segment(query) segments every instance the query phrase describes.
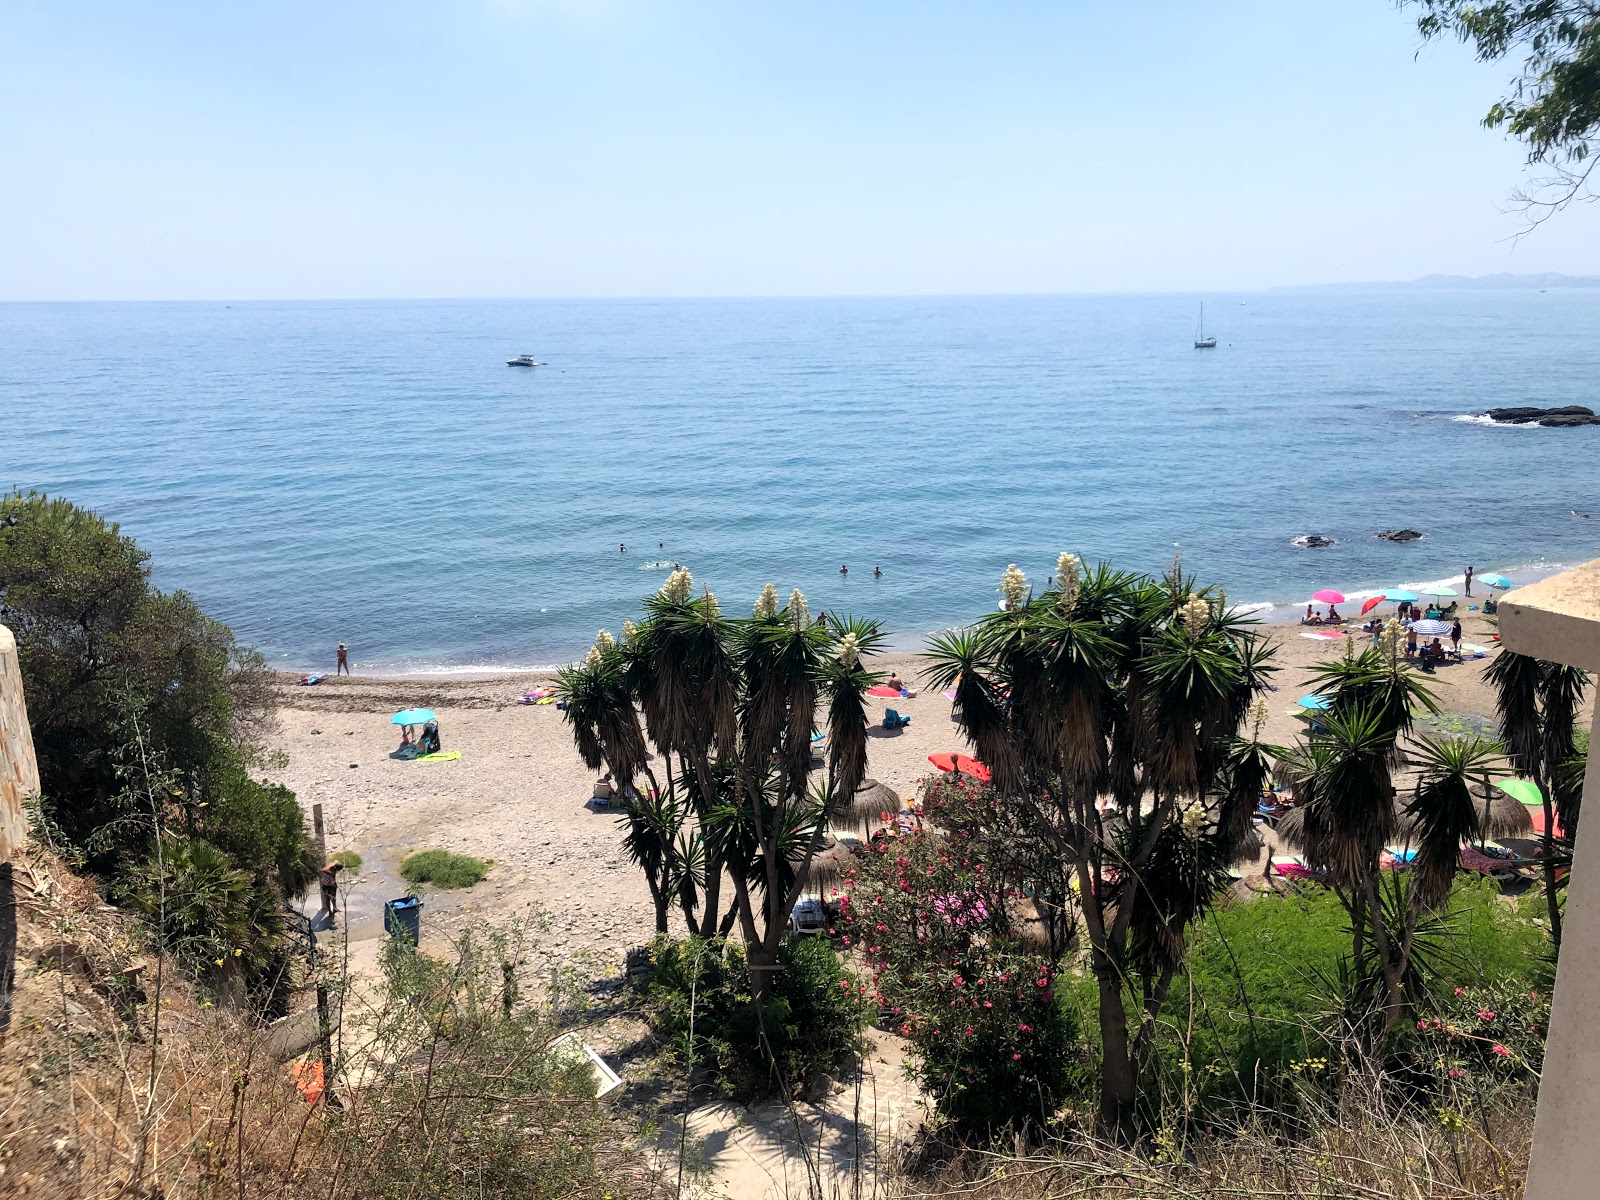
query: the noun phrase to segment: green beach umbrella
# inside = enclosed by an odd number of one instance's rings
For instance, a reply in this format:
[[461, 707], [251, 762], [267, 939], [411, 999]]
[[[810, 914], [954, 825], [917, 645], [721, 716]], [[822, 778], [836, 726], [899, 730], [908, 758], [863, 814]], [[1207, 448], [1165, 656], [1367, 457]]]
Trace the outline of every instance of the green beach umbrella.
[[1495, 780], [1493, 786], [1511, 796], [1526, 806], [1535, 807], [1543, 807], [1543, 795], [1538, 786], [1531, 781], [1518, 779]]
[[1455, 598], [1458, 594], [1454, 591], [1446, 587], [1439, 586], [1420, 588], [1421, 594], [1432, 597], [1445, 598]]
[[435, 719], [434, 711], [423, 708], [414, 708], [398, 711], [391, 719], [391, 724], [404, 726], [424, 724]]

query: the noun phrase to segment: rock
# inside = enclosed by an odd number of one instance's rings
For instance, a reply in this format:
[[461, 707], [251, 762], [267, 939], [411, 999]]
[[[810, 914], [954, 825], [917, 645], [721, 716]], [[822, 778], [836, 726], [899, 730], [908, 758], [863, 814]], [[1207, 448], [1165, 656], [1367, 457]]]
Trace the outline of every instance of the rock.
[[314, 728], [310, 730], [310, 734], [314, 736], [322, 734], [322, 730], [318, 728]]
[[1498, 424], [1537, 424], [1543, 427], [1572, 427], [1582, 425], [1600, 425], [1600, 417], [1591, 409], [1583, 406], [1570, 405], [1545, 408], [1529, 406], [1517, 406], [1491, 409], [1482, 414]]
[[1407, 542], [1419, 539], [1423, 535], [1418, 531], [1407, 529], [1387, 530], [1380, 531], [1374, 536], [1395, 542]]
[[359, 767], [359, 764], [355, 762], [348, 763], [350, 769], [355, 769]]
[[1320, 535], [1311, 534], [1294, 538], [1291, 543], [1300, 548], [1322, 548], [1332, 546], [1336, 544], [1334, 540]]
[[822, 1071], [815, 1071], [806, 1077], [801, 1089], [800, 1098], [808, 1103], [815, 1104], [823, 1102], [829, 1095], [832, 1089], [833, 1081], [827, 1073]]

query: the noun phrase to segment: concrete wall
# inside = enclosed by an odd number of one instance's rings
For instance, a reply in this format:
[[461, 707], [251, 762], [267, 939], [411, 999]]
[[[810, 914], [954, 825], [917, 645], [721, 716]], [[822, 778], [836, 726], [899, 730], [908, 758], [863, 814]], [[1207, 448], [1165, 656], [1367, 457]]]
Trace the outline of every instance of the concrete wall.
[[[1600, 702], [1596, 704], [1581, 812], [1590, 814], [1580, 822], [1566, 901], [1562, 948], [1553, 1000], [1525, 1200], [1572, 1200], [1600, 1196], [1600, 1031]], [[1499, 607], [1503, 645], [1516, 652], [1591, 670], [1600, 669], [1600, 559], [1508, 594]]]
[[26, 836], [24, 801], [39, 791], [38, 771], [27, 713], [15, 640], [10, 630], [0, 624], [0, 862], [7, 861], [24, 847]]

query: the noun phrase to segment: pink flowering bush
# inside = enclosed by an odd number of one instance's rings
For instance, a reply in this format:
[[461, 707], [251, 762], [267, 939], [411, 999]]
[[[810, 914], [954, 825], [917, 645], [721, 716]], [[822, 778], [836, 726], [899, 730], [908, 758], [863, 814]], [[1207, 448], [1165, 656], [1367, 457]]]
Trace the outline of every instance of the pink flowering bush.
[[979, 1133], [1048, 1122], [1063, 1101], [1083, 1058], [1074, 1018], [1058, 993], [1056, 971], [1049, 959], [1021, 945], [983, 865], [955, 852], [944, 836], [923, 830], [876, 841], [862, 852], [846, 875], [842, 933], [870, 965], [881, 1025], [911, 1041], [913, 1075], [942, 1115], [959, 1129]]
[[1506, 981], [1494, 984], [1459, 986], [1445, 990], [1436, 1012], [1416, 1018], [1409, 1052], [1418, 1067], [1457, 1088], [1473, 1088], [1513, 1079], [1536, 1080], [1541, 1070], [1549, 1017], [1549, 992]]

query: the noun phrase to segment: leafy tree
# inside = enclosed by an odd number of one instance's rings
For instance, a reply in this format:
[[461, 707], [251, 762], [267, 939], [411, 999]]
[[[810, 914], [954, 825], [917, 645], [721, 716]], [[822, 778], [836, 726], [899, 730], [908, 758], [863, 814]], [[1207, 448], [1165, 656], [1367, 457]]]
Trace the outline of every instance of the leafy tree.
[[[1097, 983], [1100, 1045], [1099, 1120], [1104, 1133], [1128, 1138], [1156, 1021], [1182, 959], [1186, 927], [1226, 881], [1222, 866], [1244, 849], [1269, 754], [1250, 737], [1238, 737], [1271, 669], [1269, 649], [1216, 591], [1199, 589], [1177, 566], [1162, 580], [1100, 567], [1087, 573], [1069, 553], [1057, 564], [1057, 585], [1036, 598], [1015, 566], [1002, 578], [1003, 609], [965, 630], [933, 639], [933, 686], [954, 687], [965, 734], [992, 774], [997, 801], [1020, 809], [1033, 836], [1075, 871], [1071, 896], [1047, 896], [1047, 903], [1076, 905], [1089, 943], [1089, 965]], [[1127, 1001], [1139, 1011], [1131, 1029]]]
[[1507, 95], [1495, 102], [1482, 120], [1486, 128], [1503, 128], [1527, 145], [1528, 163], [1546, 166], [1552, 175], [1516, 197], [1542, 219], [1580, 196], [1593, 199], [1587, 188], [1600, 121], [1600, 7], [1587, 0], [1404, 0], [1420, 8], [1417, 25], [1427, 40], [1452, 36], [1473, 46], [1479, 61], [1496, 61], [1513, 54], [1524, 59]]
[[[561, 672], [557, 685], [578, 750], [590, 768], [607, 767], [622, 793], [640, 798], [629, 814], [628, 851], [646, 871], [661, 927], [672, 898], [678, 899], [693, 932], [707, 938], [738, 925], [758, 1000], [771, 996], [783, 937], [812, 859], [824, 843], [828, 819], [848, 806], [867, 769], [865, 691], [876, 679], [862, 663], [882, 642], [877, 626], [869, 622], [812, 620], [805, 598], [796, 590], [784, 608], [769, 584], [746, 619], [728, 619], [709, 590], [696, 598], [690, 573], [679, 569], [645, 605], [646, 619], [637, 626], [626, 622], [621, 643], [603, 630], [584, 662]], [[826, 721], [827, 759], [818, 772], [811, 739], [819, 719]], [[723, 908], [723, 883], [732, 888], [732, 901]]]
[[260, 656], [238, 644], [228, 626], [207, 617], [184, 592], [164, 593], [151, 586], [149, 556], [113, 524], [64, 500], [16, 492], [0, 499], [0, 618], [16, 635], [41, 775], [43, 821], [71, 852], [112, 882], [112, 894], [150, 917], [162, 941], [192, 967], [269, 987], [278, 974], [282, 955], [281, 900], [303, 893], [320, 866], [292, 791], [253, 779], [271, 712], [270, 677]]

